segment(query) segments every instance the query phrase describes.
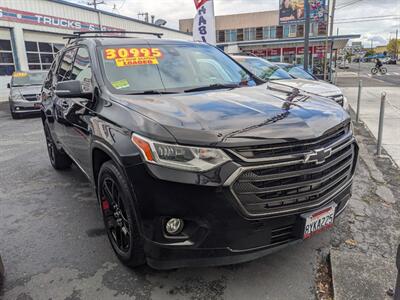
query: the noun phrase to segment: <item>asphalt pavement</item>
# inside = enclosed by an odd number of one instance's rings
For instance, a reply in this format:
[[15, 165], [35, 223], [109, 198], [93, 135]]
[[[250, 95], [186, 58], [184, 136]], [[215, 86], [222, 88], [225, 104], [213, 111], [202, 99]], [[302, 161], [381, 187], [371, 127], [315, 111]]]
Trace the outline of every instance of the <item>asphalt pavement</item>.
[[35, 118], [16, 120], [11, 119], [7, 104], [3, 102], [0, 107], [0, 251], [6, 270], [6, 278], [2, 299], [152, 299], [315, 299], [315, 270], [321, 252], [329, 247], [330, 232], [323, 233], [305, 242], [286, 248], [279, 252], [252, 262], [225, 267], [180, 269], [168, 271], [156, 271], [146, 266], [136, 269], [126, 268], [116, 259], [105, 233], [99, 209], [92, 189], [82, 173], [75, 167], [68, 171], [61, 172], [53, 170], [48, 159], [44, 136], [40, 120]]

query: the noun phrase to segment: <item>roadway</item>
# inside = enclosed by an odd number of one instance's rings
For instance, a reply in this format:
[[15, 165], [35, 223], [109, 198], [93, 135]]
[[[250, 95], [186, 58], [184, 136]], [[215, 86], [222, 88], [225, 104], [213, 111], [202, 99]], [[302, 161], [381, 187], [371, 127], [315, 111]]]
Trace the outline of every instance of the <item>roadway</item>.
[[374, 66], [374, 63], [353, 63], [349, 65], [350, 69], [337, 69], [337, 78], [336, 82], [338, 86], [345, 87], [352, 87], [358, 85], [358, 80], [361, 79], [364, 86], [372, 87], [389, 86], [395, 86], [400, 87], [400, 64], [394, 65], [383, 65], [388, 69], [388, 73], [384, 75], [380, 74], [374, 75], [371, 74], [371, 70]]

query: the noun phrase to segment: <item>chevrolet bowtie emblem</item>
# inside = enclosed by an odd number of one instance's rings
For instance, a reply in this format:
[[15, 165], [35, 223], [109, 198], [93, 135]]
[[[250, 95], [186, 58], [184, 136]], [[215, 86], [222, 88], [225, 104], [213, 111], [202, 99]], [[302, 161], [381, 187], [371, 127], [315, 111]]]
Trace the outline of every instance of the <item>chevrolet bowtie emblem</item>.
[[313, 150], [312, 152], [305, 154], [304, 163], [311, 163], [315, 162], [316, 164], [320, 164], [324, 163], [326, 159], [330, 157], [332, 153], [332, 149], [330, 148], [326, 149], [321, 149]]

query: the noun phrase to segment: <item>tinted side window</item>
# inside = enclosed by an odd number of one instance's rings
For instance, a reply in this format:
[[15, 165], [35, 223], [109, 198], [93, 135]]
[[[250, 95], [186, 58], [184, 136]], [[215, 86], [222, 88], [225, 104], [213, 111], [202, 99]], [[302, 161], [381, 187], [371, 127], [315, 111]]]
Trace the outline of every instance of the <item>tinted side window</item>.
[[59, 66], [58, 71], [57, 77], [57, 81], [63, 81], [70, 80], [74, 58], [77, 50], [78, 49], [74, 48], [69, 50], [64, 53]]
[[84, 91], [90, 92], [92, 89], [92, 72], [91, 68], [89, 52], [86, 48], [79, 48], [79, 49], [75, 57], [75, 59], [70, 77], [70, 80], [77, 80], [81, 81], [82, 85], [82, 89], [84, 89]]
[[58, 60], [58, 57], [56, 56], [52, 64], [48, 74], [44, 83], [44, 88], [49, 89], [51, 89], [53, 85], [55, 77], [55, 72]]

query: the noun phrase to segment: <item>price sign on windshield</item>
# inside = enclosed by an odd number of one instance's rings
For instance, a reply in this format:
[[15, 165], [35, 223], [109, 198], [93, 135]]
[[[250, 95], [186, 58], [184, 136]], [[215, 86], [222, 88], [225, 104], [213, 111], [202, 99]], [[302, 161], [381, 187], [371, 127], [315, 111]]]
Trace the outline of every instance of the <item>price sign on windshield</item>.
[[114, 60], [117, 67], [133, 66], [137, 65], [158, 64], [158, 59], [162, 58], [163, 55], [159, 48], [108, 48], [104, 50], [104, 58], [107, 60]]

